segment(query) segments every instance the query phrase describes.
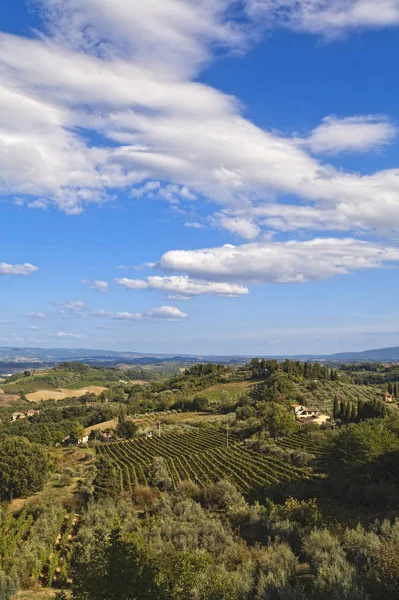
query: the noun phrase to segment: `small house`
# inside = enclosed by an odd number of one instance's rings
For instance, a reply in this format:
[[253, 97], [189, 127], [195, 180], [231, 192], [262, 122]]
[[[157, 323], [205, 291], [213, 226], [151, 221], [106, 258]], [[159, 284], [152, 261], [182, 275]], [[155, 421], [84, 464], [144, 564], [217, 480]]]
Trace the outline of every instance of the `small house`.
[[290, 407], [294, 414], [294, 419], [302, 424], [314, 423], [320, 425], [324, 424], [329, 421], [330, 421], [330, 417], [328, 415], [322, 414], [318, 411], [314, 409], [298, 404], [291, 404]]
[[393, 402], [394, 400], [393, 395], [389, 393], [384, 393], [383, 396], [383, 400], [387, 402]]
[[19, 412], [14, 412], [16, 413], [13, 413], [10, 420], [12, 421], [10, 422], [15, 422], [19, 420], [25, 419], [26, 417], [27, 416], [23, 413]]
[[26, 414], [26, 416], [30, 418], [31, 417], [32, 417], [37, 414], [39, 414], [40, 411], [32, 409], [29, 409]]
[[79, 446], [80, 444], [84, 444], [88, 443], [89, 439], [89, 435], [87, 434], [85, 434], [85, 435], [81, 437], [78, 441]]
[[316, 417], [320, 415], [320, 412], [316, 410], [307, 407], [303, 405], [297, 404], [291, 404], [290, 407], [294, 414], [295, 419], [310, 417]]

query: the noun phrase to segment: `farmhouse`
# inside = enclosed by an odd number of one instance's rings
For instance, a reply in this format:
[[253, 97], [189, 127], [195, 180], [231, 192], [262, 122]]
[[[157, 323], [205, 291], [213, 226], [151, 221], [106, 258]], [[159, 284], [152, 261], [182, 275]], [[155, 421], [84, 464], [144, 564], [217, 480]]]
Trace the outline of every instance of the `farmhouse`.
[[315, 423], [320, 425], [330, 421], [330, 416], [322, 414], [318, 411], [299, 404], [291, 404], [290, 407], [294, 414], [294, 418], [302, 424]]

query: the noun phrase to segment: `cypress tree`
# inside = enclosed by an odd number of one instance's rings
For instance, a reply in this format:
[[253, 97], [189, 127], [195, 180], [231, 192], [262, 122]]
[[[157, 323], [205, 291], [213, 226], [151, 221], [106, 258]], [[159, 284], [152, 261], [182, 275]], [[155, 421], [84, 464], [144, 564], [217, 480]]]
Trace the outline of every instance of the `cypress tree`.
[[351, 403], [348, 401], [345, 408], [345, 419], [348, 423], [350, 421], [351, 417]]
[[334, 401], [333, 411], [333, 415], [334, 419], [338, 419], [340, 416], [340, 407], [339, 403], [338, 398], [339, 397], [335, 396]]
[[345, 406], [343, 401], [341, 401], [340, 404], [340, 418], [342, 418], [343, 419], [345, 415]]
[[388, 393], [391, 394], [393, 393], [393, 387], [391, 382], [388, 382]]
[[351, 409], [351, 422], [352, 422], [356, 421], [357, 415], [357, 408], [356, 404], [353, 403]]

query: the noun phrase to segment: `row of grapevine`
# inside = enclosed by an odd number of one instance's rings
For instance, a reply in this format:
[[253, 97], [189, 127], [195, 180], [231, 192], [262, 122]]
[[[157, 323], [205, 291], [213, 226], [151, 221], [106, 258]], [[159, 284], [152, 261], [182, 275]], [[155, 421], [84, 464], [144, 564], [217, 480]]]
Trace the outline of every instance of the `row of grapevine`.
[[20, 543], [28, 534], [34, 520], [32, 515], [28, 514], [26, 510], [23, 510], [17, 518], [13, 518], [10, 514], [4, 523], [0, 536], [0, 563], [3, 564], [17, 549]]
[[316, 455], [316, 456], [321, 454], [323, 450], [322, 444], [312, 439], [304, 433], [298, 432], [293, 434], [286, 436], [275, 441], [276, 444], [284, 448], [303, 451]]
[[77, 526], [77, 519], [74, 512], [67, 514], [64, 508], [60, 505], [48, 505], [39, 512], [33, 512], [26, 508], [16, 516], [10, 513], [6, 514], [0, 526], [0, 570], [6, 573], [15, 572], [19, 579], [21, 587], [25, 589], [36, 585], [64, 587], [68, 582], [72, 557], [73, 541]]
[[76, 519], [74, 512], [71, 512], [64, 523], [59, 536], [58, 536], [54, 551], [49, 561], [47, 576], [47, 586], [50, 587], [54, 585], [63, 586], [67, 584], [69, 575], [71, 559], [72, 559], [72, 534]]
[[228, 448], [225, 435], [221, 432], [209, 430], [193, 430], [193, 433], [175, 434], [160, 437], [107, 444], [98, 447], [99, 453], [110, 458], [120, 474], [121, 488], [129, 492], [139, 485], [146, 485], [150, 479], [150, 468], [155, 455], [164, 458], [174, 489], [181, 481], [190, 480], [202, 487], [222, 479], [230, 480], [243, 494], [250, 494], [262, 489], [285, 482], [308, 477], [307, 473], [303, 470], [272, 457], [265, 456], [240, 446], [237, 440], [231, 438]]

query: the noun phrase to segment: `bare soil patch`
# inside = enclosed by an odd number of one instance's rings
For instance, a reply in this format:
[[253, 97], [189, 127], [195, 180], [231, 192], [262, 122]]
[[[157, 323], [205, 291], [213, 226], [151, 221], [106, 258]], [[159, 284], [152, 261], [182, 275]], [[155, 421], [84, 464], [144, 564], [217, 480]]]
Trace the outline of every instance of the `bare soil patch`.
[[19, 404], [21, 403], [21, 399], [19, 395], [11, 394], [7, 394], [3, 391], [5, 390], [0, 390], [0, 408], [7, 408], [13, 405], [18, 403]]
[[71, 390], [71, 389], [60, 388], [56, 390], [39, 390], [26, 395], [27, 399], [31, 402], [38, 402], [52, 399], [53, 400], [62, 400], [66, 398], [74, 397], [79, 397], [89, 392], [98, 395], [107, 388], [93, 385], [78, 389]]
[[116, 418], [111, 420], [107, 421], [85, 428], [85, 434], [88, 435], [92, 430], [96, 430], [103, 431], [109, 428], [110, 429], [115, 429], [118, 424], [119, 419], [117, 418]]

